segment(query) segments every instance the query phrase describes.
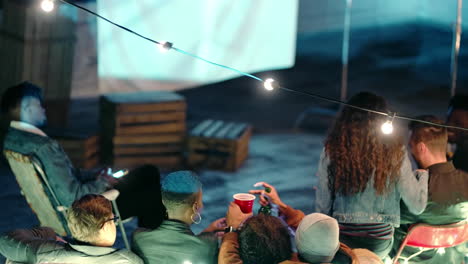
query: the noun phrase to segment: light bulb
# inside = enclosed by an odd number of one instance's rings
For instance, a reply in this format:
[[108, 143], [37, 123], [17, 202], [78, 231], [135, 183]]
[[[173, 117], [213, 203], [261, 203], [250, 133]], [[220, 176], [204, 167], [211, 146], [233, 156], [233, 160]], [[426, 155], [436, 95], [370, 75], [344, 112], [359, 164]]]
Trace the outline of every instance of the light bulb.
[[269, 78], [264, 81], [264, 86], [266, 90], [271, 91], [278, 86], [277, 85], [277, 84], [274, 79], [270, 78]]
[[437, 248], [437, 252], [440, 256], [441, 255], [445, 254], [445, 249], [443, 248], [439, 248], [438, 250]]
[[392, 133], [393, 131], [393, 126], [392, 121], [386, 121], [386, 122], [382, 124], [381, 128], [382, 132], [383, 133], [387, 135]]
[[182, 263], [184, 264], [191, 264], [193, 263], [187, 260]]
[[173, 45], [171, 42], [170, 42], [162, 41], [164, 42], [160, 42], [158, 45], [159, 50], [163, 53], [165, 53], [171, 49]]
[[41, 7], [43, 10], [43, 11], [47, 12], [51, 12], [54, 8], [54, 1], [52, 0], [43, 0], [41, 3]]

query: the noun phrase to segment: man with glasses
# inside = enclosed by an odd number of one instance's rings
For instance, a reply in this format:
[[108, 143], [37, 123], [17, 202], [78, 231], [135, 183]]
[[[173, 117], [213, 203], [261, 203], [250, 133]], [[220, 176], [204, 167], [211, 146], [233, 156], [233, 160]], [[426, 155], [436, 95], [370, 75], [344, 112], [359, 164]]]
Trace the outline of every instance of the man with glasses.
[[73, 203], [67, 214], [67, 218], [70, 231], [74, 239], [74, 243], [68, 243], [56, 235], [53, 229], [46, 227], [40, 227], [29, 230], [16, 230], [11, 232], [5, 236], [0, 237], [0, 253], [8, 259], [12, 261], [24, 263], [81, 263], [85, 264], [112, 263], [121, 263], [142, 264], [143, 262], [138, 256], [127, 250], [112, 248], [116, 238], [116, 227], [115, 222], [118, 218], [113, 215], [111, 202], [101, 195], [88, 194]]

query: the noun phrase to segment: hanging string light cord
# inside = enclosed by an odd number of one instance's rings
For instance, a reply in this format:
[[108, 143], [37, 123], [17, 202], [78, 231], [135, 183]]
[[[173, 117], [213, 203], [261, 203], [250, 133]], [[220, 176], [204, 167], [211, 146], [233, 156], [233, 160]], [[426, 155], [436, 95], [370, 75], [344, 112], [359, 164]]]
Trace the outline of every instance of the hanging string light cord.
[[[280, 86], [277, 84], [275, 84], [276, 88], [293, 93], [300, 94], [316, 98], [322, 100], [338, 104], [373, 113], [386, 116], [391, 117], [428, 124], [430, 125], [448, 128], [461, 130], [468, 131], [468, 128], [464, 128], [455, 126], [444, 125], [431, 122], [394, 114], [377, 111], [370, 109], [360, 107], [346, 103], [342, 101], [317, 94], [303, 91], [299, 91]], [[62, 2], [71, 5], [75, 7], [91, 14], [113, 25], [137, 36], [146, 40], [159, 45], [163, 45], [163, 43], [150, 38], [136, 32], [128, 28], [114, 22], [84, 7], [71, 2], [67, 0], [59, 0]], [[171, 49], [182, 54], [184, 54], [213, 65], [219, 67], [233, 71], [242, 75], [256, 80], [265, 83], [264, 80], [256, 76], [236, 69], [231, 67], [214, 62], [178, 48], [174, 47], [171, 42], [169, 49]]]
[[321, 100], [330, 102], [338, 104], [357, 109], [377, 114], [390, 117], [397, 118], [405, 120], [418, 122], [436, 126], [467, 131], [468, 131], [468, 128], [459, 127], [455, 126], [445, 125], [432, 122], [418, 119], [400, 115], [396, 115], [395, 113], [387, 113], [374, 110], [360, 107], [353, 105], [347, 103], [339, 100], [323, 96], [316, 94], [303, 91], [299, 91], [291, 89], [284, 87], [279, 87], [279, 89], [298, 94], [306, 95], [307, 96], [316, 98]]

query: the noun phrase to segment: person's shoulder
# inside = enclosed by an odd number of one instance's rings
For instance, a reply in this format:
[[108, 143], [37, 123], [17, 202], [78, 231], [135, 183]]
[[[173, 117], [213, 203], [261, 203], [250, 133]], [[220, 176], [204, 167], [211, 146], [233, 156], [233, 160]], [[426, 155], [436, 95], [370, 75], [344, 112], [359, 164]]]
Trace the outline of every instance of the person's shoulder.
[[142, 264], [143, 264], [143, 260], [138, 256], [134, 253], [126, 249], [122, 249], [117, 251], [113, 254], [119, 256], [119, 259], [124, 260], [128, 261], [126, 262], [121, 262], [123, 263]]
[[25, 140], [30, 144], [37, 144], [42, 145], [46, 143], [54, 142], [55, 140], [51, 139], [51, 138], [26, 131], [11, 127], [10, 127], [7, 134], [6, 141]]

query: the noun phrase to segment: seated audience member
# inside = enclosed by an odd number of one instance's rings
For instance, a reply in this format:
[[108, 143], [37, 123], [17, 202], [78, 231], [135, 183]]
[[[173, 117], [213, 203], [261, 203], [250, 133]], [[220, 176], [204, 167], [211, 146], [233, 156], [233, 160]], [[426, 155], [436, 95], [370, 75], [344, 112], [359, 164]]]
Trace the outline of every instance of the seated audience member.
[[[409, 126], [411, 132], [409, 142], [412, 155], [420, 167], [429, 171], [428, 197], [428, 203], [423, 213], [419, 215], [415, 215], [408, 211], [407, 208], [402, 206], [401, 217], [401, 221], [402, 225], [395, 231], [395, 237], [394, 252], [396, 252], [407, 233], [409, 226], [416, 223], [424, 223], [436, 225], [448, 224], [458, 222], [468, 218], [468, 173], [455, 168], [452, 162], [447, 160], [446, 156], [447, 138], [447, 128], [416, 122], [412, 122]], [[436, 254], [435, 250], [425, 252], [413, 258], [410, 262], [419, 263], [461, 263], [465, 254], [461, 252], [456, 248], [445, 249], [445, 255]], [[403, 257], [408, 257], [420, 250], [416, 248], [406, 247], [402, 254]], [[442, 124], [443, 122], [433, 116], [423, 116], [417, 118], [434, 123]]]
[[[300, 260], [310, 263], [320, 263], [324, 262], [339, 263], [382, 263], [378, 256], [366, 249], [351, 249], [343, 243], [340, 243], [338, 238], [339, 232], [338, 224], [336, 220], [323, 214], [316, 213], [305, 216], [301, 210], [294, 209], [282, 202], [275, 188], [264, 182], [259, 183], [265, 187], [271, 188], [269, 194], [263, 190], [251, 190], [250, 193], [255, 194], [263, 194], [260, 198], [260, 204], [264, 206], [270, 203], [277, 205], [279, 209], [279, 214], [292, 229], [296, 230], [296, 234], [295, 241], [299, 256], [293, 254], [289, 260], [281, 262], [281, 264], [305, 263]], [[238, 235], [234, 233], [227, 233], [223, 238], [219, 256], [219, 263], [226, 263], [235, 264], [244, 263], [239, 254], [239, 249]], [[226, 219], [228, 225], [236, 216], [241, 219], [245, 216], [235, 204], [230, 206]], [[263, 196], [264, 195], [268, 197], [269, 201]], [[240, 221], [232, 221], [238, 224]]]
[[[392, 249], [394, 229], [400, 225], [400, 200], [415, 214], [421, 213], [426, 206], [428, 173], [422, 169], [413, 173], [403, 136], [396, 131], [390, 136], [384, 135], [380, 129], [387, 117], [351, 107], [345, 105], [339, 114], [325, 140], [316, 175], [318, 179], [318, 185], [315, 203], [317, 212], [323, 213], [336, 218], [340, 226], [340, 241], [353, 248], [367, 248], [384, 259]], [[389, 113], [389, 108], [384, 98], [368, 92], [361, 92], [351, 97], [348, 104], [385, 113]]]
[[[140, 167], [132, 171], [124, 177], [118, 180], [107, 174], [94, 175], [89, 171], [75, 169], [67, 155], [57, 141], [50, 138], [40, 129], [46, 122], [45, 110], [42, 104], [42, 92], [40, 87], [27, 82], [6, 89], [1, 100], [2, 130], [0, 135], [4, 135], [4, 149], [36, 157], [41, 163], [50, 184], [61, 205], [69, 207], [73, 201], [86, 194], [93, 193], [102, 193], [108, 189], [113, 188], [119, 190], [120, 194], [116, 201], [123, 219], [133, 216], [138, 216], [138, 225], [147, 228], [155, 228], [163, 221], [165, 209], [162, 204], [160, 196], [160, 177], [158, 168], [150, 165]], [[5, 124], [9, 125], [4, 132]]]
[[[218, 259], [218, 263], [223, 264], [232, 264], [236, 263], [255, 264], [287, 263], [286, 261], [290, 259], [292, 255], [291, 241], [288, 229], [281, 220], [273, 216], [260, 214], [249, 218], [243, 223], [241, 228], [237, 231], [233, 226], [224, 236]], [[225, 221], [229, 224], [231, 222], [230, 218], [234, 217], [239, 218], [245, 218], [246, 215], [242, 213], [236, 204], [232, 203]]]
[[112, 207], [111, 202], [101, 195], [88, 194], [73, 203], [67, 214], [70, 230], [73, 237], [77, 243], [67, 243], [55, 234], [53, 229], [46, 227], [40, 227], [29, 230], [16, 230], [9, 233], [8, 235], [0, 237], [0, 253], [8, 259], [12, 261], [23, 263], [65, 263], [88, 264], [115, 263], [128, 263], [143, 264], [143, 262], [138, 256], [127, 250], [111, 248], [116, 238], [116, 227], [114, 222], [115, 218], [112, 212]]
[[381, 259], [376, 255], [367, 249], [351, 249], [344, 244], [339, 242], [339, 228], [338, 223], [335, 219], [320, 213], [313, 213], [304, 217], [297, 228], [295, 240], [300, 259], [309, 263], [337, 263], [341, 264], [356, 263], [382, 263]]
[[163, 221], [159, 227], [153, 230], [138, 230], [134, 233], [133, 240], [134, 252], [141, 257], [142, 257], [146, 264], [173, 263], [207, 263], [216, 263], [217, 249], [217, 238], [213, 232], [223, 230], [224, 217], [215, 221], [199, 235], [195, 236], [190, 227], [193, 224], [199, 224], [201, 221], [201, 211], [203, 207], [202, 196], [202, 185], [196, 174], [190, 171], [178, 171], [169, 174], [164, 178], [161, 185], [162, 193], [162, 200], [167, 210], [167, 215], [168, 219]]
[[[449, 129], [449, 143], [455, 144], [456, 148], [452, 159], [454, 164], [455, 168], [463, 170], [468, 173], [468, 131], [464, 131], [455, 129]], [[456, 95], [451, 98], [448, 111], [447, 122], [448, 125], [463, 127], [464, 128], [468, 128], [468, 95]]]

